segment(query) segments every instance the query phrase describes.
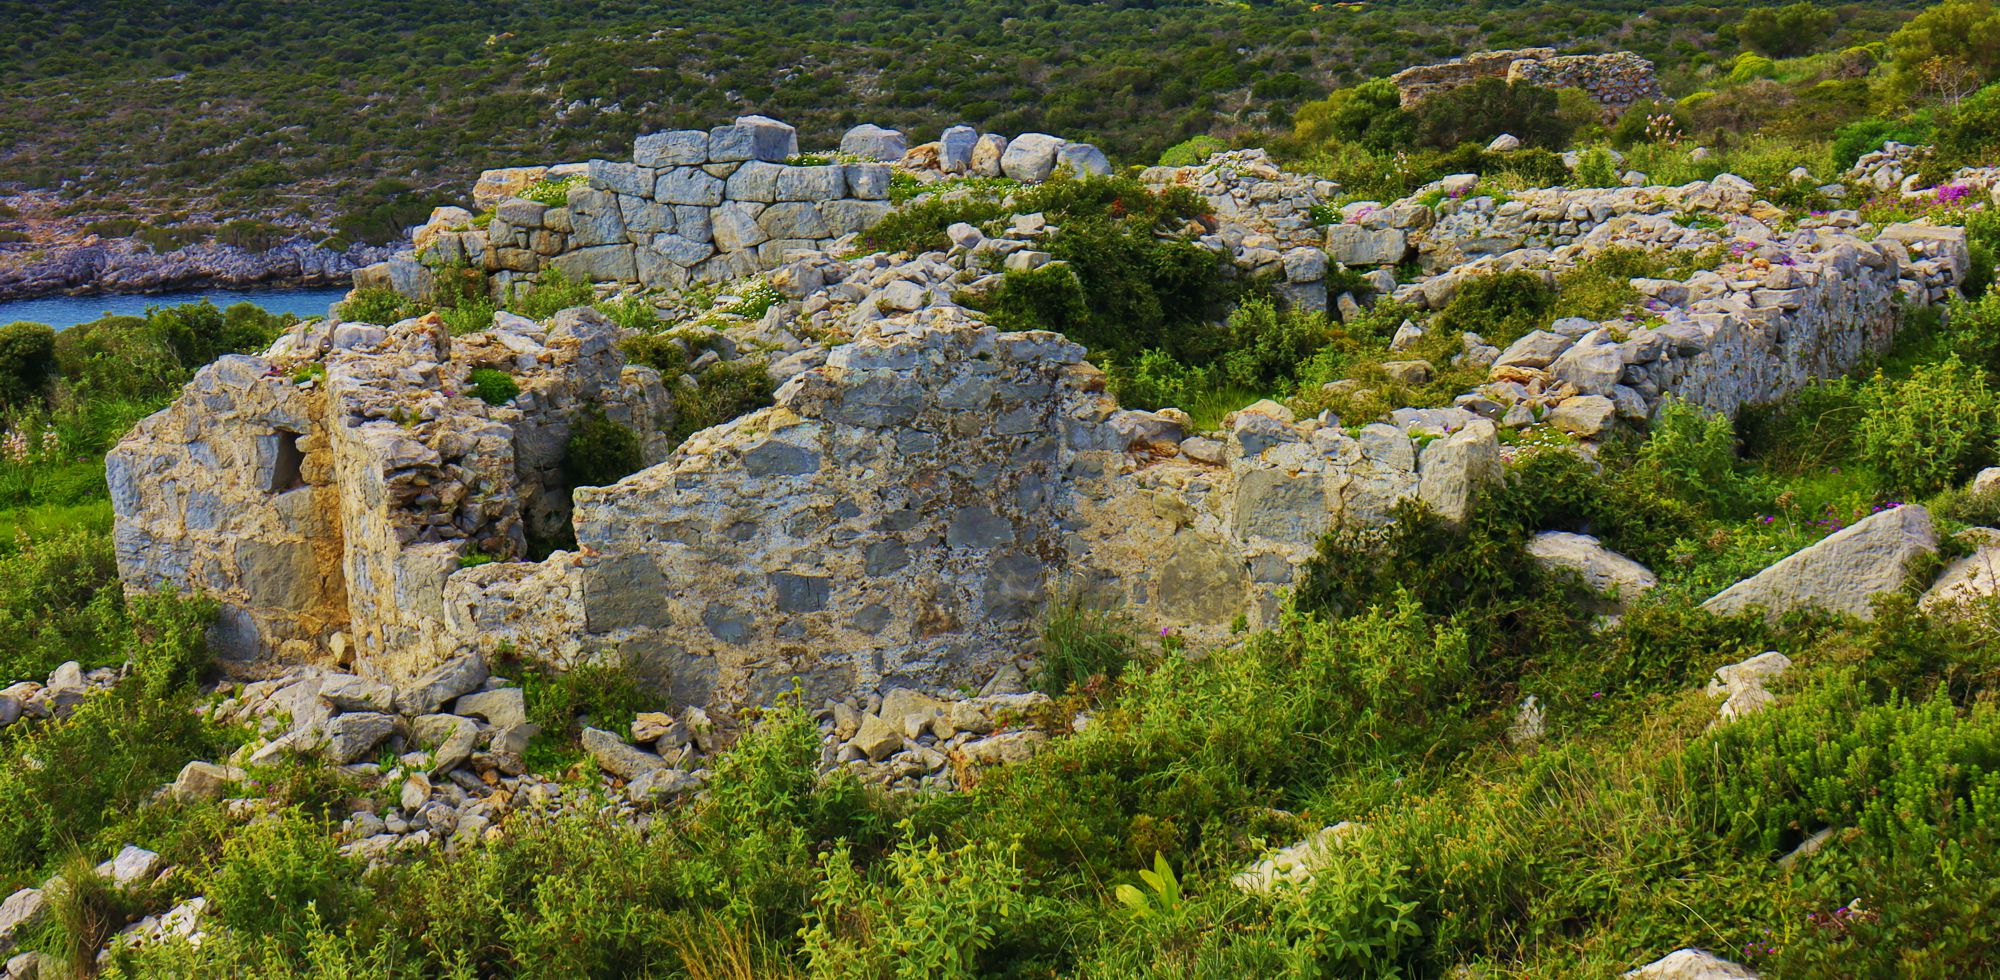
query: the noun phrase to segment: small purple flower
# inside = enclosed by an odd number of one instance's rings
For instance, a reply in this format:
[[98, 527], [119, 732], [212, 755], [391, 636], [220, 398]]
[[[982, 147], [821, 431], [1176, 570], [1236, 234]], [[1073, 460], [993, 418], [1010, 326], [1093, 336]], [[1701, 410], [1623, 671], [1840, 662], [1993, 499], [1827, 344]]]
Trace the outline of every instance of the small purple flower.
[[1967, 197], [1971, 191], [1970, 186], [1954, 182], [1938, 187], [1936, 197], [1938, 203], [1948, 205], [1957, 203]]

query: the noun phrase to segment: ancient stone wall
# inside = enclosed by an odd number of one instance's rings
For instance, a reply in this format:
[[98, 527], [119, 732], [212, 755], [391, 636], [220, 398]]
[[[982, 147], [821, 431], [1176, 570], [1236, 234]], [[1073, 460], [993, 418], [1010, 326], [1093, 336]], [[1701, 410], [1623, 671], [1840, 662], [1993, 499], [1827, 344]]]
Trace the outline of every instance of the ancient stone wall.
[[[574, 280], [658, 289], [737, 279], [779, 265], [794, 253], [827, 250], [839, 239], [868, 229], [888, 213], [891, 164], [848, 152], [824, 157], [833, 162], [801, 164], [794, 128], [763, 116], [747, 116], [715, 129], [661, 132], [639, 136], [631, 160], [488, 171], [474, 188], [475, 202], [490, 202], [491, 216], [484, 228], [463, 208], [439, 208], [413, 238], [413, 249], [363, 277], [365, 283], [384, 281], [407, 293], [423, 295], [431, 288], [430, 267], [461, 264], [488, 273], [498, 291], [551, 268]], [[1003, 176], [1038, 184], [1063, 164], [1080, 173], [1110, 173], [1109, 161], [1093, 146], [1033, 132], [1008, 140], [960, 126], [946, 131], [944, 139], [909, 152], [908, 171], [934, 179], [950, 175]], [[582, 176], [560, 207], [516, 196], [537, 181]], [[874, 141], [844, 140], [850, 148], [879, 151], [884, 130], [877, 130]]]
[[[132, 587], [172, 584], [200, 589], [225, 601], [219, 647], [229, 658], [396, 662], [405, 655], [418, 660], [437, 642], [444, 580], [469, 556], [511, 559], [524, 554], [531, 520], [557, 531], [567, 525], [570, 496], [558, 470], [570, 423], [587, 402], [647, 434], [648, 461], [663, 459], [672, 409], [655, 371], [626, 366], [612, 345], [618, 329], [594, 313], [579, 309], [546, 328], [531, 323], [453, 341], [434, 317], [394, 327], [318, 322], [296, 327], [261, 357], [229, 356], [200, 371], [180, 401], [137, 425], [108, 457], [122, 578]], [[507, 363], [522, 391], [508, 405], [492, 406], [470, 395], [472, 369]]]
[[1590, 55], [1557, 55], [1551, 47], [1477, 53], [1443, 63], [1408, 68], [1390, 77], [1398, 89], [1401, 104], [1407, 109], [1432, 94], [1491, 77], [1551, 88], [1578, 88], [1612, 113], [1620, 112], [1638, 102], [1665, 98], [1651, 62], [1630, 52]]
[[339, 511], [343, 494], [328, 438], [318, 423], [324, 412], [325, 392], [274, 374], [265, 358], [231, 355], [205, 368], [173, 406], [140, 422], [107, 458], [107, 480], [117, 520], [115, 539], [121, 578], [134, 589], [170, 585], [198, 589], [223, 601], [223, 617], [216, 634], [218, 652], [227, 657], [248, 657], [262, 651], [308, 657], [349, 620], [345, 579], [337, 572], [343, 544]]
[[1242, 413], [1223, 438], [1188, 437], [1182, 415], [1119, 410], [1079, 347], [1049, 333], [1010, 334], [943, 309], [883, 322], [780, 390], [776, 406], [699, 435], [666, 463], [608, 487], [577, 491], [578, 555], [455, 573], [447, 587], [447, 615], [462, 646], [439, 655], [512, 646], [571, 663], [618, 657], [682, 702], [725, 706], [763, 703], [798, 678], [817, 698], [896, 684], [938, 691], [980, 681], [1033, 646], [1036, 612], [1052, 593], [1071, 586], [1117, 596], [1146, 622], [1220, 640], [1233, 622], [1266, 623], [1319, 537], [1333, 522], [1379, 523], [1398, 499], [1421, 495], [1452, 517], [1463, 517], [1472, 485], [1499, 470], [1494, 426], [1483, 421], [1435, 442], [1383, 423], [1352, 433], [1318, 419], [1299, 423], [1275, 404]]

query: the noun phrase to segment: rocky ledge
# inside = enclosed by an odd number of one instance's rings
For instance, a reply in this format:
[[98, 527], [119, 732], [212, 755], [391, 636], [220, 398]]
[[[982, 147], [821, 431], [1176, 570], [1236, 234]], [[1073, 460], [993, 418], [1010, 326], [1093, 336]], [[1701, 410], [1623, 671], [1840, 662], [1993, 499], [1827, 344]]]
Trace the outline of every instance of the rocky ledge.
[[102, 239], [93, 242], [0, 254], [0, 302], [62, 294], [117, 293], [149, 293], [208, 287], [232, 288], [257, 285], [330, 286], [347, 285], [354, 270], [387, 258], [391, 250], [376, 246], [356, 245], [343, 253], [301, 241], [258, 252], [221, 244], [197, 244], [159, 255], [136, 242], [124, 239]]

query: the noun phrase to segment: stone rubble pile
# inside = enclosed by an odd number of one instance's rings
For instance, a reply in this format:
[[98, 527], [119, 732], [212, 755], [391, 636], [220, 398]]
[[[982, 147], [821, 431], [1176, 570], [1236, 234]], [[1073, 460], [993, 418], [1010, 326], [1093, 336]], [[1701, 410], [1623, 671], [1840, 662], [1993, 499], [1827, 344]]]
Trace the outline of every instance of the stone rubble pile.
[[[998, 134], [982, 134], [970, 126], [958, 125], [945, 129], [938, 140], [913, 147], [893, 160], [899, 169], [926, 183], [951, 177], [1003, 177], [1025, 184], [1041, 183], [1065, 165], [1077, 175], [1109, 175], [1114, 171], [1107, 156], [1094, 145], [1040, 133], [1025, 133], [1010, 139]], [[843, 139], [843, 150], [851, 139], [860, 146], [878, 146], [883, 158], [903, 135], [892, 130], [878, 130], [874, 127], [858, 127]]]
[[19, 681], [0, 690], [0, 728], [6, 728], [25, 719], [66, 718], [89, 696], [109, 689], [121, 678], [122, 672], [111, 667], [84, 671], [77, 662], [71, 661], [58, 666], [42, 683], [31, 680]]

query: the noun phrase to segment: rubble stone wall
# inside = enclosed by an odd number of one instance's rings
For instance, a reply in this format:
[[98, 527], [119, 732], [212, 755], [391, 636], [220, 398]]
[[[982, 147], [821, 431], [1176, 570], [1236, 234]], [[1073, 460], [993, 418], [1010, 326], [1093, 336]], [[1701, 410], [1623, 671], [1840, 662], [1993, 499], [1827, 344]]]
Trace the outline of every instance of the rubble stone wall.
[[1651, 62], [1630, 52], [1588, 55], [1556, 55], [1553, 48], [1532, 48], [1477, 53], [1439, 64], [1411, 67], [1391, 76], [1404, 108], [1411, 107], [1430, 95], [1489, 77], [1553, 88], [1578, 88], [1614, 114], [1640, 101], [1665, 98]]

